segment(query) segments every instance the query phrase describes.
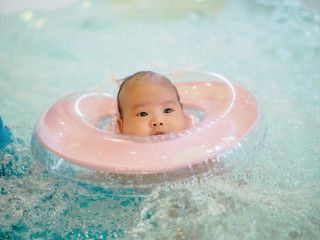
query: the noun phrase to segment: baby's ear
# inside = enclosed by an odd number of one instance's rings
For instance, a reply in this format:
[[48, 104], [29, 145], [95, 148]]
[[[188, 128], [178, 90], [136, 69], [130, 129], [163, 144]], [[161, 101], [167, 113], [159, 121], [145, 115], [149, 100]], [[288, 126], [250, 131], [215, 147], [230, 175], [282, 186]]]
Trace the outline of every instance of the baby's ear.
[[118, 118], [117, 119], [117, 123], [120, 133], [123, 133], [123, 123], [122, 119]]

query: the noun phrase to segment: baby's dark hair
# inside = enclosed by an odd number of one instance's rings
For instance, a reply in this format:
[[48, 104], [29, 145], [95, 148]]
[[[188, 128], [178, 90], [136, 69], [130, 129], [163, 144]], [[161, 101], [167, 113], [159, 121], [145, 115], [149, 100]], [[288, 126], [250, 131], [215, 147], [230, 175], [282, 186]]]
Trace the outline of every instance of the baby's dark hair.
[[140, 71], [136, 73], [125, 78], [121, 80], [122, 83], [119, 89], [117, 96], [117, 104], [118, 110], [120, 117], [120, 119], [123, 119], [123, 115], [120, 103], [120, 94], [122, 90], [125, 85], [128, 85], [128, 81], [129, 82], [136, 80], [138, 81], [140, 80], [144, 80], [149, 79], [155, 82], [160, 82], [164, 80], [164, 79], [170, 82], [173, 87], [175, 91], [179, 102], [181, 106], [182, 106], [180, 102], [180, 98], [176, 88], [171, 82], [168, 78], [160, 74], [150, 71]]

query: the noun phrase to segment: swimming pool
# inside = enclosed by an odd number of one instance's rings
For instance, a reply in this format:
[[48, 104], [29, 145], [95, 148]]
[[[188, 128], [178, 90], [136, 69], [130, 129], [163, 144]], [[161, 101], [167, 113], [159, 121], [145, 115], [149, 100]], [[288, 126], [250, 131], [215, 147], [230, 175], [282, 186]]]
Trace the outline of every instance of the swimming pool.
[[[310, 9], [298, 1], [239, 0], [201, 1], [148, 1], [144, 0], [108, 1], [75, 1], [69, 5], [49, 10], [29, 8], [0, 15], [0, 114], [16, 139], [1, 155], [0, 238], [91, 239], [118, 238], [123, 239], [317, 239], [320, 233], [320, 95], [320, 16], [318, 10]], [[122, 77], [143, 69], [165, 73], [180, 69], [217, 72], [235, 79], [243, 84], [256, 96], [268, 121], [268, 134], [263, 145], [255, 152], [250, 165], [235, 175], [212, 176], [169, 184], [165, 187], [157, 187], [146, 193], [113, 189], [105, 189], [69, 182], [50, 174], [31, 158], [30, 142], [34, 126], [43, 110], [58, 98], [85, 88], [98, 87], [115, 94], [117, 86], [111, 82], [110, 71]], [[3, 0], [0, 7], [6, 12], [6, 5]]]

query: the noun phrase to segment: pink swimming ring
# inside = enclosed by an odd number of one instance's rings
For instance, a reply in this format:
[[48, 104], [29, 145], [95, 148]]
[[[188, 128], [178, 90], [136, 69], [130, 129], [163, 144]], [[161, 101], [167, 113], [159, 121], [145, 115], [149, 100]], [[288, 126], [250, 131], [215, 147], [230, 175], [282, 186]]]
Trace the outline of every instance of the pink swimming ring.
[[[32, 145], [33, 155], [53, 169], [57, 170], [60, 158], [72, 166], [104, 172], [111, 174], [140, 175], [149, 175], [173, 172], [183, 169], [190, 169], [194, 166], [206, 165], [211, 161], [219, 162], [219, 156], [223, 156], [229, 149], [241, 147], [240, 140], [244, 138], [256, 127], [261, 115], [259, 105], [251, 93], [243, 87], [233, 84], [223, 76], [213, 73], [184, 72], [179, 75], [167, 75], [175, 84], [180, 95], [181, 101], [189, 115], [193, 116], [194, 122], [191, 127], [181, 132], [157, 136], [144, 137], [124, 135], [117, 133], [114, 121], [117, 116], [117, 104], [115, 99], [106, 93], [95, 91], [86, 91], [72, 94], [61, 99], [55, 103], [44, 112], [35, 128], [35, 132]], [[261, 141], [262, 133], [257, 141], [254, 146], [258, 145]], [[43, 151], [38, 150], [40, 145]], [[53, 161], [52, 156], [57, 156]]]

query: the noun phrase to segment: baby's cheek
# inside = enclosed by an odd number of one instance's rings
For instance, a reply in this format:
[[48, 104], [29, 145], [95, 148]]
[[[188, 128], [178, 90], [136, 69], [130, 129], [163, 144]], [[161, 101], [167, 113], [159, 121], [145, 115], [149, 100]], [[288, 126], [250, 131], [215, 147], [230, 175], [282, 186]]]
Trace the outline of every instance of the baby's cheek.
[[142, 119], [138, 118], [140, 119], [131, 119], [131, 121], [128, 121], [127, 124], [124, 124], [124, 133], [132, 135], [138, 135], [145, 136], [149, 134], [149, 130], [147, 125], [147, 121], [145, 119], [141, 118]]
[[183, 114], [180, 119], [179, 127], [179, 131], [181, 131], [187, 129], [189, 125], [188, 122], [188, 121], [185, 115]]

